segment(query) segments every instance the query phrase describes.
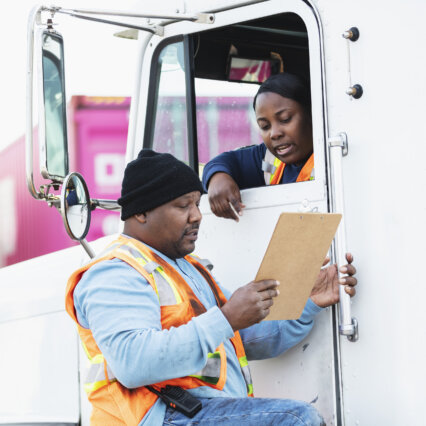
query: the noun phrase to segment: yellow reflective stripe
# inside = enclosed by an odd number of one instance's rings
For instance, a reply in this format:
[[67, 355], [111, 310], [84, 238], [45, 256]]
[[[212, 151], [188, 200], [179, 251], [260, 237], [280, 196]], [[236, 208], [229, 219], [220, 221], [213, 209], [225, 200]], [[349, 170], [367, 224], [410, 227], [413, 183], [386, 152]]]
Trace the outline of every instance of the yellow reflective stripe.
[[240, 365], [242, 368], [248, 366], [248, 363], [247, 358], [248, 357], [244, 356], [240, 358], [239, 357], [239, 361]]
[[221, 352], [217, 351], [213, 353], [208, 353], [207, 358], [207, 362], [203, 369], [197, 373], [189, 376], [191, 377], [197, 378], [211, 384], [217, 384], [220, 378], [221, 361], [220, 357], [220, 353]]
[[90, 393], [95, 391], [107, 385], [110, 383], [117, 381], [117, 379], [113, 379], [108, 382], [107, 380], [103, 380], [91, 383], [84, 384], [83, 387], [86, 393]]
[[219, 382], [219, 378], [215, 377], [206, 376], [198, 375], [190, 375], [190, 377], [193, 377], [203, 381], [207, 383], [213, 384], [215, 385]]
[[83, 386], [86, 392], [92, 392], [112, 382], [117, 381], [113, 373], [110, 368], [106, 365], [108, 380], [105, 374], [105, 364], [102, 362], [98, 362], [101, 360], [103, 361], [103, 355], [97, 355], [94, 359], [96, 358], [97, 363], [93, 362], [87, 372], [85, 382]]
[[[144, 266], [148, 263], [146, 259], [142, 257], [134, 257], [135, 260], [143, 266]], [[154, 289], [156, 293], [159, 300], [160, 302], [160, 298], [157, 286], [154, 278]], [[149, 275], [153, 276], [152, 274]]]
[[[156, 269], [167, 282], [171, 288], [176, 300], [177, 304], [182, 302], [182, 299], [174, 284], [165, 273], [163, 268], [160, 266]], [[132, 249], [138, 253], [140, 257], [135, 256], [131, 251], [130, 253], [134, 259], [144, 267], [148, 262], [144, 255], [140, 251], [138, 248], [129, 242], [127, 245]], [[157, 285], [155, 285], [155, 290], [160, 300]], [[118, 249], [120, 250], [122, 248], [125, 250], [126, 245], [124, 245]], [[154, 278], [155, 283], [155, 278], [153, 274], [149, 274]]]
[[104, 362], [104, 358], [102, 354], [99, 354], [97, 355], [91, 359], [90, 360], [92, 364], [99, 364]]
[[[176, 287], [166, 274], [161, 266], [159, 266], [156, 270], [165, 280], [167, 282], [171, 289], [175, 298], [177, 304], [182, 302], [182, 299]], [[141, 257], [135, 258], [135, 260], [143, 266], [144, 266], [148, 263], [145, 258]], [[150, 274], [153, 278], [153, 279], [155, 286], [155, 292], [156, 292], [160, 302], [161, 302], [158, 287], [155, 281], [155, 277], [152, 272], [152, 274]]]
[[82, 340], [81, 342], [82, 346], [85, 352], [87, 357], [92, 364], [96, 364], [101, 363], [104, 361], [104, 358], [102, 354], [98, 354], [94, 357], [91, 357], [86, 346]]
[[247, 387], [247, 391], [248, 395], [253, 395], [253, 384], [248, 384]]
[[160, 266], [157, 270], [168, 283], [170, 286], [172, 290], [176, 300], [177, 305], [178, 304], [182, 302], [182, 299], [175, 285], [165, 273], [162, 267]]
[[274, 176], [277, 171], [279, 164], [280, 166], [281, 160], [279, 160], [279, 159], [275, 157], [274, 162], [273, 164], [275, 168], [274, 172], [270, 174], [270, 182], [272, 182]]
[[249, 395], [253, 394], [253, 385], [247, 358], [248, 357], [244, 356], [239, 358], [239, 361], [244, 379], [246, 383], [248, 396]]
[[84, 384], [83, 387], [86, 393], [90, 393], [95, 391], [100, 388], [107, 385], [108, 383], [108, 381], [107, 380], [103, 380], [97, 382]]

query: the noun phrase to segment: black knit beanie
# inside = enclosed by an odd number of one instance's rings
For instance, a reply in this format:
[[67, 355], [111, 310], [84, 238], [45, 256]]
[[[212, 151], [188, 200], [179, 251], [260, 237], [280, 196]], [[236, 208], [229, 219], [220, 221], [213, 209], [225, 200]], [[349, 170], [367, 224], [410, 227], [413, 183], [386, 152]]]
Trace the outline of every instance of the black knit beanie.
[[288, 73], [280, 73], [272, 75], [260, 85], [258, 91], [253, 100], [253, 108], [255, 109], [257, 96], [262, 93], [271, 92], [281, 95], [283, 97], [294, 100], [306, 108], [306, 110], [310, 112], [311, 106], [311, 98], [309, 86], [302, 78], [296, 75]]
[[202, 185], [198, 176], [191, 168], [171, 155], [166, 153], [158, 153], [149, 149], [143, 149], [135, 160], [128, 163], [126, 167], [122, 184], [121, 196], [118, 200], [118, 204], [122, 206], [121, 215], [121, 219], [125, 220], [136, 214], [144, 213], [190, 192], [197, 191], [203, 193]]

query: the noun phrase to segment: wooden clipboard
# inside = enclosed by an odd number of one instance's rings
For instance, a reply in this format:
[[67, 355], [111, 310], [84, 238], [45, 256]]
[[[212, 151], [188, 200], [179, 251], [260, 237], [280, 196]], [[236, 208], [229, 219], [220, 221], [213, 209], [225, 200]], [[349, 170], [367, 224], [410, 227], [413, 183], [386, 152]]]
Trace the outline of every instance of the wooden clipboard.
[[301, 315], [337, 229], [341, 219], [342, 214], [318, 213], [281, 213], [256, 277], [256, 281], [266, 279], [274, 279], [280, 282], [279, 288], [280, 294], [275, 298], [269, 314], [265, 319], [270, 320], [277, 320], [298, 319]]

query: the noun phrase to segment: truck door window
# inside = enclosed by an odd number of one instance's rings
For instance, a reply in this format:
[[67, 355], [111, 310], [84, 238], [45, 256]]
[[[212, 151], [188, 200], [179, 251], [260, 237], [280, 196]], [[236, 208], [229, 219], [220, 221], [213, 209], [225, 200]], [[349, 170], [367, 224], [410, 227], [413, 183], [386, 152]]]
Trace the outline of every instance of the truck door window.
[[[246, 83], [248, 79], [260, 77], [258, 72], [248, 77], [246, 72], [243, 79], [230, 72], [231, 62], [237, 65], [254, 63], [268, 65], [266, 74], [259, 78], [264, 81], [270, 74], [284, 71], [299, 75], [309, 82], [309, 54], [307, 30], [303, 20], [293, 12], [241, 23], [207, 32], [196, 34], [194, 38], [195, 88], [196, 96], [198, 149], [200, 169], [210, 160], [222, 152], [250, 145], [262, 143], [252, 104], [259, 86], [256, 82]], [[244, 81], [234, 81], [239, 79]]]
[[151, 142], [152, 149], [159, 152], [166, 152], [171, 154], [183, 161], [188, 162], [187, 124], [186, 117], [186, 87], [183, 55], [183, 42], [178, 42], [169, 44], [162, 49], [158, 57], [157, 72], [157, 82], [158, 88], [156, 92], [157, 99], [153, 106], [153, 130]]
[[244, 146], [261, 143], [252, 106], [253, 98], [259, 86], [252, 84], [195, 78], [195, 84], [197, 115], [198, 155], [199, 159], [200, 177], [202, 173], [202, 169], [207, 162], [222, 152], [232, 150]]
[[[144, 135], [143, 146], [152, 148], [157, 151], [170, 153], [198, 170], [201, 178], [204, 165], [222, 152], [262, 143], [262, 139], [253, 109], [252, 102], [261, 82], [269, 75], [279, 72], [296, 74], [313, 87], [312, 100], [313, 138], [317, 149], [324, 136], [323, 131], [320, 76], [319, 57], [316, 53], [310, 58], [310, 45], [315, 46], [315, 37], [309, 38], [306, 23], [298, 14], [288, 12], [236, 23], [191, 34], [176, 33], [168, 39], [162, 40], [153, 48], [145, 124], [141, 125]], [[315, 165], [323, 164], [324, 152], [315, 151]], [[259, 71], [242, 73], [251, 64], [257, 64]], [[307, 176], [307, 167], [302, 180], [314, 180], [314, 170]], [[289, 179], [293, 181], [297, 176], [294, 170]], [[316, 172], [315, 180], [319, 179]]]

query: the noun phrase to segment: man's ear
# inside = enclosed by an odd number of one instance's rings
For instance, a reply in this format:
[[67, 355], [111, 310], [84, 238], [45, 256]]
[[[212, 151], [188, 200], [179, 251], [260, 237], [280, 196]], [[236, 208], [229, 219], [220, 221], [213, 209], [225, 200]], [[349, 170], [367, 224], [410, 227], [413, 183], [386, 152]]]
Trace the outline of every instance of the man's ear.
[[147, 219], [146, 218], [146, 213], [138, 213], [140, 214], [135, 214], [134, 216], [137, 221], [142, 224], [146, 223]]

